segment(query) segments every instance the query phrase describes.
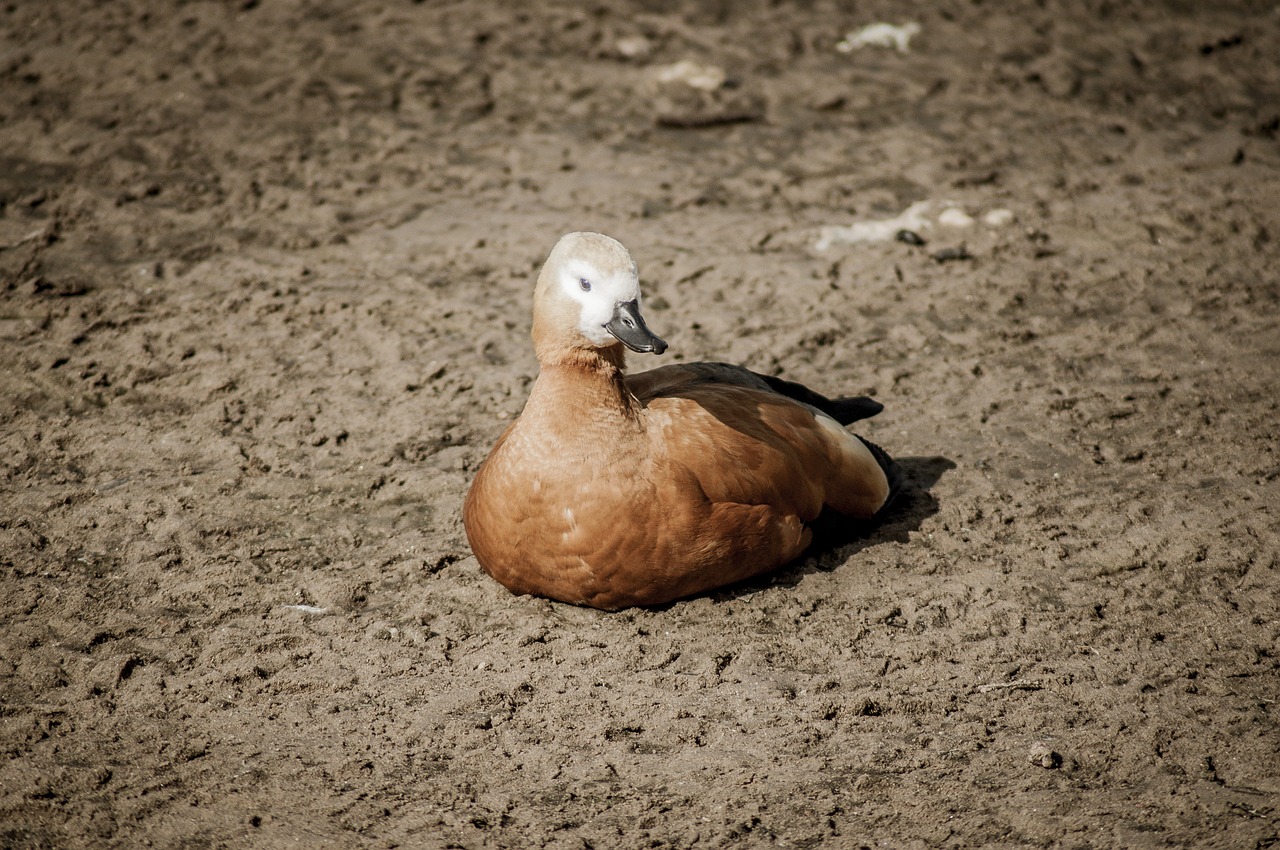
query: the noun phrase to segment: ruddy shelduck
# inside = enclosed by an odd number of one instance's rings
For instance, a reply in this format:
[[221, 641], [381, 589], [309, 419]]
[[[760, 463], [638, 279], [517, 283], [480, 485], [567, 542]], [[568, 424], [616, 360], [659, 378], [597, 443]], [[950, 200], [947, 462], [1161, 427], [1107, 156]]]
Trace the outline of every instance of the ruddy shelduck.
[[661, 354], [668, 345], [649, 330], [642, 315], [637, 266], [622, 243], [599, 233], [577, 232], [561, 237], [545, 262], [535, 287], [532, 334], [540, 371], [522, 414], [506, 429], [477, 473], [464, 503], [464, 526], [475, 557], [489, 574], [512, 591], [605, 609], [659, 604], [745, 579], [793, 561], [812, 541], [811, 525], [824, 509], [861, 520], [877, 518], [897, 488], [897, 467], [883, 450], [845, 430], [844, 425], [878, 413], [883, 407], [868, 397], [829, 399], [800, 385], [719, 362], [669, 365], [636, 375], [624, 375], [624, 349]]

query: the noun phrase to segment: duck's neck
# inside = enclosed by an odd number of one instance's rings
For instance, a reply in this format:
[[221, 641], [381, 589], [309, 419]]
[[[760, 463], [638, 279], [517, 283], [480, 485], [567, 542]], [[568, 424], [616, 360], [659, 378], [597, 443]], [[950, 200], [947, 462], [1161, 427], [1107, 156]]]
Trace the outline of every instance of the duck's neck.
[[529, 424], [552, 433], [587, 430], [598, 430], [621, 437], [623, 433], [638, 431], [640, 406], [623, 381], [625, 358], [620, 346], [601, 350], [570, 349], [540, 358], [541, 369], [521, 418]]

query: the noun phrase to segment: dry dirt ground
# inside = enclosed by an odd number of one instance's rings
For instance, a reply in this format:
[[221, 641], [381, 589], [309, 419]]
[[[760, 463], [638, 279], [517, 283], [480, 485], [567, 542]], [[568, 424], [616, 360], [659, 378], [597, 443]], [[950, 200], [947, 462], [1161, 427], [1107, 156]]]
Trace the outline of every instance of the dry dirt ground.
[[[8, 0], [0, 21], [0, 848], [157, 847], [1271, 847], [1280, 844], [1280, 283], [1280, 8], [1273, 2], [705, 3], [185, 2]], [[861, 431], [901, 459], [910, 483], [896, 514], [868, 537], [827, 546], [765, 580], [661, 608], [608, 614], [508, 594], [477, 569], [458, 517], [470, 476], [521, 404], [537, 370], [527, 333], [533, 275], [557, 236], [591, 228], [619, 237], [639, 260], [651, 327], [672, 344], [664, 358], [633, 356], [633, 369], [680, 360], [725, 359], [843, 394], [873, 393], [887, 409]], [[919, 202], [921, 246], [894, 241], [817, 246], [825, 227], [892, 217]], [[837, 49], [845, 33], [878, 21], [921, 24], [908, 49]], [[715, 67], [693, 86], [658, 78], [681, 59]], [[979, 220], [967, 229], [938, 222], [948, 206]]]

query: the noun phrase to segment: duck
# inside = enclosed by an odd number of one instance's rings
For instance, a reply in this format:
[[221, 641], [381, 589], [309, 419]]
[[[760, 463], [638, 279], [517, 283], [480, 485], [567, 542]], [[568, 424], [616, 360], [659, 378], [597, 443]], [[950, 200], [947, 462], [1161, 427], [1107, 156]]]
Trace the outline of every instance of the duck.
[[638, 266], [621, 242], [598, 232], [573, 232], [558, 239], [538, 274], [533, 299], [532, 336], [539, 369], [522, 412], [504, 431], [478, 469], [464, 500], [463, 523], [472, 552], [485, 572], [510, 591], [605, 610], [656, 606], [730, 585], [776, 569], [798, 558], [811, 545], [814, 524], [824, 512], [864, 521], [879, 520], [899, 490], [899, 467], [883, 449], [844, 428], [880, 412], [883, 405], [869, 397], [829, 398], [800, 384], [722, 362], [677, 363], [627, 375], [626, 352], [662, 354], [669, 345], [650, 330], [643, 316]]

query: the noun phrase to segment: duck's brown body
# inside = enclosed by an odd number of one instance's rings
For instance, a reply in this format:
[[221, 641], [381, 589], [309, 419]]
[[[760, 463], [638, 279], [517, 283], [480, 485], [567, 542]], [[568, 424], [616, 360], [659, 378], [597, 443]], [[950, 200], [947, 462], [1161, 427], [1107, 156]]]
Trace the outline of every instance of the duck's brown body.
[[776, 391], [759, 375], [717, 363], [666, 367], [624, 377], [622, 346], [548, 344], [547, 318], [534, 320], [542, 369], [523, 413], [501, 437], [476, 476], [464, 506], [464, 524], [473, 550], [483, 569], [511, 590], [607, 609], [658, 604], [744, 579], [780, 566], [798, 556], [812, 539], [808, 526], [826, 506], [847, 515], [870, 519], [886, 503], [892, 486], [885, 468], [867, 445], [819, 410]]
[[603, 361], [594, 368], [555, 367], [541, 372], [524, 413], [502, 436], [475, 479], [464, 508], [464, 522], [475, 555], [489, 574], [513, 591], [608, 609], [661, 603], [745, 579], [797, 558], [811, 540], [808, 526], [826, 505], [854, 517], [871, 518], [889, 497], [889, 480], [869, 450], [857, 443], [841, 441], [809, 408], [772, 391], [734, 383], [712, 382], [682, 366], [666, 367], [626, 378]]

